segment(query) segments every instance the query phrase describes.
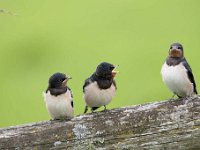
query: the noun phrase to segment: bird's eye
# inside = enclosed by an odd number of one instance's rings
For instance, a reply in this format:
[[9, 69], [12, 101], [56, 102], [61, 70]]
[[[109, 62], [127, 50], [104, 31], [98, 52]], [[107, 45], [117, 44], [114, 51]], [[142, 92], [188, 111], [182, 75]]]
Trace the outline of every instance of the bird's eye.
[[178, 45], [178, 49], [181, 49], [180, 45], [179, 47]]
[[110, 70], [112, 70], [116, 67], [112, 66], [111, 65]]
[[172, 46], [169, 48], [172, 49]]
[[61, 78], [60, 80], [62, 83], [65, 79], [66, 78]]

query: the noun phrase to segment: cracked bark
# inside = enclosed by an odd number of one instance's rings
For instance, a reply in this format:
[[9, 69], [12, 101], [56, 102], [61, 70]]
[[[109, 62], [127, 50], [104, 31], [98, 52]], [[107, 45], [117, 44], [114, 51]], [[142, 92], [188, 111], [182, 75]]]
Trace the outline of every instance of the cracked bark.
[[74, 149], [80, 150], [91, 149], [142, 149], [151, 149], [155, 150], [166, 149], [200, 149], [200, 96], [195, 96], [189, 98], [150, 103], [146, 104], [115, 109], [104, 112], [100, 112], [78, 116], [70, 121], [48, 121], [8, 128], [0, 129], [0, 149]]

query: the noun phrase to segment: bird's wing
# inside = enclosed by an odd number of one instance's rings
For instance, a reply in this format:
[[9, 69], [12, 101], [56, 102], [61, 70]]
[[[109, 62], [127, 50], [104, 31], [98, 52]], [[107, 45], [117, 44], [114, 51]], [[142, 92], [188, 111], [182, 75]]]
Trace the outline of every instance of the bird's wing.
[[183, 61], [184, 68], [185, 67], [187, 69], [187, 73], [189, 80], [193, 83], [194, 93], [197, 94], [196, 85], [193, 74], [191, 68], [187, 62], [185, 58]]
[[72, 99], [73, 98], [73, 94], [72, 90], [68, 87], [67, 88], [70, 92], [71, 94]]
[[73, 107], [73, 94], [72, 90], [68, 87], [67, 87], [70, 92], [72, 98], [71, 101], [72, 99], [71, 103], [72, 109]]
[[71, 101], [71, 105], [73, 109], [74, 104], [73, 106], [73, 101]]
[[89, 78], [85, 80], [83, 87], [83, 92], [85, 92], [85, 87], [91, 83], [93, 81]]
[[117, 86], [115, 80], [113, 80], [113, 83], [115, 87], [116, 90], [117, 88]]

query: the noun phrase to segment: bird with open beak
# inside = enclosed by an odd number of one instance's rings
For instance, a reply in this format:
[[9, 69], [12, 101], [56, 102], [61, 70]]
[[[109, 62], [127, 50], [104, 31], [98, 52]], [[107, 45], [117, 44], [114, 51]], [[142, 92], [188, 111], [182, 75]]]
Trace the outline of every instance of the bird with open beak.
[[106, 62], [102, 62], [97, 66], [96, 70], [89, 78], [85, 80], [85, 82], [83, 86], [84, 98], [86, 104], [84, 113], [86, 113], [88, 111], [88, 107], [90, 107], [92, 112], [98, 108], [102, 106], [104, 106], [104, 110], [106, 110], [106, 105], [110, 103], [113, 97], [115, 96], [117, 87], [116, 88], [116, 83], [114, 79], [114, 78], [118, 72], [116, 71], [115, 70], [116, 67], [115, 66], [111, 64]]
[[191, 96], [195, 94], [197, 94], [196, 86], [192, 71], [189, 65], [184, 56], [183, 47], [180, 43], [172, 43], [169, 50], [169, 55], [166, 60], [162, 67], [161, 72], [162, 78], [164, 82], [171, 91], [180, 98]]
[[73, 98], [71, 89], [67, 86], [67, 82], [71, 79], [71, 77], [67, 77], [65, 74], [61, 73], [54, 73], [49, 79], [49, 84], [47, 89], [45, 93], [44, 94], [44, 98], [46, 105], [48, 111], [53, 120], [67, 120], [73, 118], [74, 114], [73, 105]]

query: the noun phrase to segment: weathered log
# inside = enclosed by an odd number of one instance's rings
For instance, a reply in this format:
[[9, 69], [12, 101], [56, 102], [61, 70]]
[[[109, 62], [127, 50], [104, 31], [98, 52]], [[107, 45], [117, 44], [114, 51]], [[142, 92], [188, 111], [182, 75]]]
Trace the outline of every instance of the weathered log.
[[0, 149], [72, 149], [74, 150], [97, 149], [101, 150], [106, 149], [151, 149], [155, 150], [166, 149], [200, 149], [200, 96], [189, 97], [189, 98], [150, 103], [141, 105], [121, 108], [110, 110], [103, 112], [99, 112], [78, 116], [70, 121], [49, 121], [26, 125], [0, 129]]

